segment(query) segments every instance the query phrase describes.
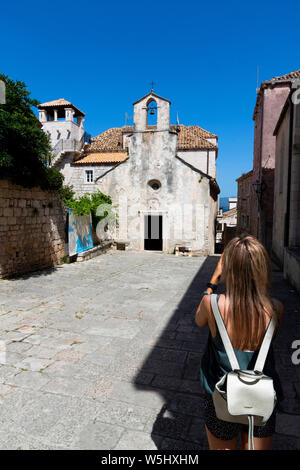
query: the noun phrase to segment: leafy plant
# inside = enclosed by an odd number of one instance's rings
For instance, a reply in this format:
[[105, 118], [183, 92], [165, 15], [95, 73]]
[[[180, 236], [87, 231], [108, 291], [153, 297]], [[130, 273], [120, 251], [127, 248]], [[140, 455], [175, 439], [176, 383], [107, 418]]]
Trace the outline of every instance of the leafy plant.
[[64, 185], [58, 190], [60, 197], [60, 198], [63, 204], [66, 205], [68, 200], [73, 200], [75, 195], [75, 192], [72, 185]]
[[37, 181], [39, 185], [42, 189], [53, 189], [58, 190], [62, 187], [64, 179], [64, 177], [62, 173], [56, 168], [46, 168], [48, 167], [44, 168], [40, 175], [39, 180]]
[[4, 81], [6, 85], [6, 103], [0, 106], [0, 177], [10, 179], [17, 184], [27, 187], [39, 186], [43, 189], [57, 189], [62, 186], [63, 181], [63, 177], [56, 168], [48, 168], [48, 163], [51, 153], [51, 148], [49, 138], [41, 129], [39, 122], [31, 108], [38, 106], [38, 101], [34, 99], [30, 98], [30, 94], [24, 82], [14, 81], [8, 77], [0, 73], [0, 79]]
[[69, 208], [73, 210], [76, 215], [80, 215], [85, 216], [92, 214], [92, 224], [95, 229], [98, 223], [98, 222], [104, 218], [108, 215], [108, 211], [104, 211], [103, 215], [99, 216], [96, 213], [98, 207], [102, 204], [107, 204], [111, 205], [112, 203], [111, 197], [104, 194], [99, 190], [94, 193], [86, 193], [78, 198], [75, 198], [73, 188], [72, 186], [64, 186], [60, 191], [61, 197], [64, 205]]

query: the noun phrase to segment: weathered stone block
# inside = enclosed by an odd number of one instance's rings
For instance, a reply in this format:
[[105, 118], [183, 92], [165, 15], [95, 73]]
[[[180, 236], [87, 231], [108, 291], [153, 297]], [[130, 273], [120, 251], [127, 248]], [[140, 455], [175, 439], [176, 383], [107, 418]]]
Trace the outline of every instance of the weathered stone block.
[[[43, 268], [58, 264], [64, 255], [64, 229], [62, 207], [57, 213], [57, 195], [52, 191], [42, 191], [38, 188], [28, 189], [0, 181], [0, 242], [3, 248], [4, 258], [2, 257], [0, 261], [1, 265], [0, 276], [2, 278], [15, 274]], [[50, 231], [49, 216], [44, 216], [44, 212], [52, 212], [51, 219], [51, 229]], [[49, 201], [53, 205], [53, 209], [48, 208]]]
[[18, 207], [15, 207], [13, 210], [13, 215], [17, 217], [20, 217], [22, 214], [22, 209]]
[[3, 215], [7, 217], [9, 217], [13, 216], [13, 208], [6, 207], [8, 208], [4, 208], [3, 211]]
[[0, 207], [8, 207], [9, 203], [9, 199], [5, 198], [2, 198], [0, 195]]
[[42, 225], [42, 232], [47, 233], [48, 233], [49, 228], [49, 224], [45, 223]]

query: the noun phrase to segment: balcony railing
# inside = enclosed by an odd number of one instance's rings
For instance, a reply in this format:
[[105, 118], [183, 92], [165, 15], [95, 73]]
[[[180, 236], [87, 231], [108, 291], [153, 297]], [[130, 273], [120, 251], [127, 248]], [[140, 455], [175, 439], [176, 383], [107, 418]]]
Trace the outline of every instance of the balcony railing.
[[83, 147], [84, 141], [83, 136], [79, 141], [75, 139], [60, 139], [52, 149], [52, 153], [56, 156], [61, 153], [65, 152], [80, 151]]

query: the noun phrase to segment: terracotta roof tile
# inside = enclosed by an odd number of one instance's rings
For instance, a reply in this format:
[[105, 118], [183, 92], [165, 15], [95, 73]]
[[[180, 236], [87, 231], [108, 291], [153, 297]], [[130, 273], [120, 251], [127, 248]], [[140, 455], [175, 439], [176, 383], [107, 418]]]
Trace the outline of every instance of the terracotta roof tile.
[[49, 108], [62, 107], [66, 107], [68, 106], [72, 108], [80, 114], [84, 116], [86, 115], [70, 102], [62, 98], [63, 99], [59, 99], [48, 102], [42, 103], [37, 106], [39, 110], [40, 109]]
[[111, 153], [106, 152], [104, 153], [90, 153], [77, 160], [72, 163], [74, 165], [81, 165], [105, 163], [115, 163], [122, 162], [126, 160], [128, 156], [127, 152], [123, 152]]
[[[217, 136], [205, 130], [198, 126], [188, 126], [180, 125], [180, 132], [178, 133], [177, 148], [178, 150], [201, 149], [216, 149], [217, 145], [210, 142], [205, 139], [211, 138], [215, 138]], [[170, 127], [176, 127], [175, 125]]]
[[37, 107], [48, 107], [61, 106], [72, 105], [72, 103], [68, 101], [63, 98], [64, 99], [59, 99], [44, 103], [42, 103]]
[[[207, 139], [216, 139], [217, 136], [205, 130], [198, 126], [188, 126], [180, 125], [179, 127], [177, 148], [178, 150], [201, 149], [216, 149], [217, 145], [208, 141]], [[123, 146], [123, 135], [127, 133], [131, 134], [134, 130], [133, 126], [125, 126], [118, 128], [110, 128], [99, 135], [91, 139], [91, 144], [87, 151], [88, 153], [101, 152], [120, 152], [124, 151]], [[170, 129], [176, 132], [178, 126], [171, 124]], [[155, 126], [149, 126], [148, 129], [155, 129]]]
[[133, 127], [129, 126], [118, 128], [111, 128], [105, 131], [99, 135], [91, 139], [91, 145], [87, 152], [120, 152], [124, 151], [123, 146], [123, 133], [129, 132], [133, 132]]
[[237, 212], [237, 207], [235, 207], [227, 211], [222, 213], [222, 216], [225, 217], [229, 217], [236, 214]]
[[282, 80], [295, 79], [299, 78], [300, 80], [300, 68], [299, 70], [286, 74], [282, 76], [278, 76], [271, 79], [272, 80]]

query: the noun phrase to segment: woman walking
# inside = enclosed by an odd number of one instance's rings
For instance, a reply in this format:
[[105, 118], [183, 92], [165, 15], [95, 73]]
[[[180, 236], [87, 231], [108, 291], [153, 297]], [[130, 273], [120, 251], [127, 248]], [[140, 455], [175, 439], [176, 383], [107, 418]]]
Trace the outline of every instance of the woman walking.
[[[198, 307], [195, 318], [196, 324], [201, 327], [208, 325], [210, 330], [207, 346], [201, 363], [200, 374], [200, 379], [206, 394], [204, 402], [206, 431], [210, 449], [215, 450], [222, 449], [235, 450], [237, 446], [237, 439], [240, 434], [242, 449], [248, 449], [248, 430], [246, 425], [222, 421], [216, 417], [212, 395], [216, 383], [231, 369], [229, 361], [214, 319], [210, 300], [210, 295], [216, 290], [219, 280], [225, 283], [226, 293], [217, 296], [217, 305], [225, 325], [241, 369], [246, 370], [253, 369], [262, 341], [271, 318], [275, 319], [276, 324], [275, 335], [283, 312], [283, 306], [280, 301], [270, 298], [269, 290], [271, 281], [271, 273], [270, 262], [267, 252], [261, 243], [252, 236], [247, 235], [234, 238], [227, 244], [214, 273]], [[276, 407], [273, 413], [265, 425], [254, 427], [254, 444], [256, 450], [265, 450], [270, 448], [272, 437], [275, 431]], [[273, 378], [275, 390], [278, 398], [282, 398], [282, 393], [279, 380], [275, 370], [273, 350], [271, 345], [264, 368], [264, 373]]]

